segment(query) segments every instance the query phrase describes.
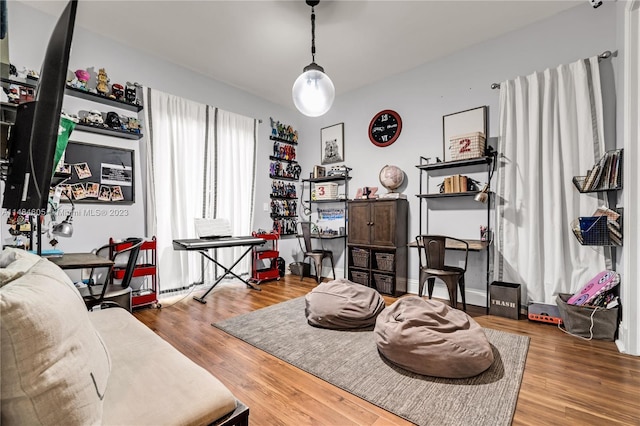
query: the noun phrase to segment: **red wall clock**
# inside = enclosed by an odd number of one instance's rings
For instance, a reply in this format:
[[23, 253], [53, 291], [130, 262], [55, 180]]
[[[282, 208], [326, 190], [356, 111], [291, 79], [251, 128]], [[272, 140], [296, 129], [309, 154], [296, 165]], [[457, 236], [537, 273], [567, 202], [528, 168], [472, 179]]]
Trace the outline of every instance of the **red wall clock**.
[[392, 110], [383, 110], [374, 116], [370, 123], [368, 132], [371, 142], [375, 145], [381, 147], [389, 146], [397, 140], [401, 132], [402, 126], [402, 121], [400, 115], [396, 112]]

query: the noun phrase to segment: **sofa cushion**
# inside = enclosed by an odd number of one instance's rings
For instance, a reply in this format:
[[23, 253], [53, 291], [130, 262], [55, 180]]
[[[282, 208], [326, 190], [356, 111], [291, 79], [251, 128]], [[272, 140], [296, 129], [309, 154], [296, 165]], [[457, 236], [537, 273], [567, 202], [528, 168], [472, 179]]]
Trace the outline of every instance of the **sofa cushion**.
[[89, 319], [84, 302], [68, 276], [57, 266], [45, 259], [40, 260], [23, 275], [0, 288], [1, 341], [0, 346], [2, 371], [0, 396], [1, 402], [2, 422], [8, 424], [95, 424], [101, 422], [103, 404], [102, 399], [106, 389], [110, 370], [110, 360], [104, 344]]
[[342, 278], [331, 281], [321, 283], [305, 296], [306, 307], [305, 312], [309, 325], [332, 329], [351, 329], [368, 327], [374, 325], [378, 314], [385, 308], [384, 298], [374, 289]]
[[462, 378], [475, 376], [489, 368], [494, 360], [492, 348], [483, 330], [478, 323], [464, 312], [453, 308], [439, 301], [423, 299], [417, 296], [408, 296], [400, 299], [383, 311], [377, 318], [374, 334], [379, 352], [391, 362], [410, 371], [420, 374], [438, 377], [453, 378]]
[[0, 287], [1, 287], [18, 278], [28, 271], [35, 264], [40, 261], [40, 257], [24, 250], [12, 248], [5, 248], [0, 254]]
[[113, 366], [104, 402], [103, 425], [200, 425], [209, 424], [234, 410], [236, 406], [236, 400], [233, 394], [215, 377], [181, 353], [124, 309], [114, 308], [91, 312], [89, 318], [101, 335], [110, 351]]

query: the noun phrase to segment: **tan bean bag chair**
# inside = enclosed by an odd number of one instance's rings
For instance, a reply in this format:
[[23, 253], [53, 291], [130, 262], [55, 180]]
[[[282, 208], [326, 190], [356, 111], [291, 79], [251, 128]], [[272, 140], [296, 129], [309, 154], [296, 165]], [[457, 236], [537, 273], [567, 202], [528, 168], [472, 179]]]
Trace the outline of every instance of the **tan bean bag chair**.
[[494, 360], [492, 348], [483, 330], [478, 323], [464, 312], [453, 308], [439, 301], [423, 299], [417, 296], [410, 296], [398, 300], [386, 309], [377, 317], [374, 334], [379, 352], [392, 363], [413, 372], [424, 375], [448, 378], [463, 378], [475, 376], [489, 368]]
[[320, 284], [305, 296], [306, 304], [305, 312], [309, 325], [332, 329], [353, 329], [369, 327], [375, 324], [377, 315], [385, 308], [385, 303], [382, 297], [376, 290], [350, 281], [342, 278]]

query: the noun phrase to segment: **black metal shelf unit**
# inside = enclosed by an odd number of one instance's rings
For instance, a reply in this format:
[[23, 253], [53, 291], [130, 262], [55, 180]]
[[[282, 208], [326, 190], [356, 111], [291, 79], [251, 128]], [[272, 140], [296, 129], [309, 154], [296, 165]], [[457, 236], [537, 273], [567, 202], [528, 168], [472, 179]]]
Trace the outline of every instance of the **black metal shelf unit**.
[[[427, 158], [420, 156], [420, 163], [415, 167], [420, 170], [419, 189], [420, 192], [415, 196], [420, 199], [419, 208], [419, 234], [429, 233], [428, 216], [423, 208], [423, 201], [433, 201], [439, 199], [450, 199], [476, 197], [481, 191], [470, 191], [451, 193], [425, 193], [424, 191], [429, 189], [429, 172], [439, 170], [469, 168], [485, 166], [487, 175], [487, 186], [483, 189], [486, 193], [488, 198], [486, 202], [486, 224], [488, 236], [490, 235], [489, 227], [490, 223], [492, 199], [491, 184], [491, 179], [496, 166], [495, 156], [485, 156], [476, 158], [445, 162], [428, 163]], [[489, 310], [490, 266], [491, 258], [489, 249], [490, 245], [488, 241], [466, 240], [475, 247], [474, 251], [487, 251], [486, 258], [486, 309]]]

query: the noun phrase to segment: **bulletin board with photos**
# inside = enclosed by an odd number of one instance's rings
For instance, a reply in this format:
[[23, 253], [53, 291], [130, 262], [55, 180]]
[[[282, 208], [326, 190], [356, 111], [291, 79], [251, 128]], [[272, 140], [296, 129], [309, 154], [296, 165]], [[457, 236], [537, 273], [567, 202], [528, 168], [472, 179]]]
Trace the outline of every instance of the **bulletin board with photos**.
[[[74, 141], [69, 141], [63, 159], [55, 171], [70, 174], [70, 178], [58, 186], [76, 203], [105, 203], [130, 204], [135, 201], [134, 192], [134, 150], [101, 145], [97, 145]], [[62, 202], [69, 201], [64, 195], [60, 198]]]

